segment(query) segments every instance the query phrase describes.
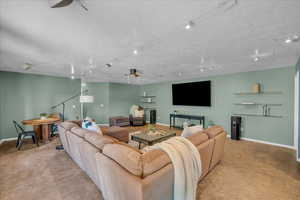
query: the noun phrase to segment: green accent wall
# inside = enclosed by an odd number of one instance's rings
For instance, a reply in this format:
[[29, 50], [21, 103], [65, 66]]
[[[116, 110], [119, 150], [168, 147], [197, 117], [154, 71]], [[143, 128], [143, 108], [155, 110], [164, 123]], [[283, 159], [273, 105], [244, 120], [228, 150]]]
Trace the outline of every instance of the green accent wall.
[[129, 111], [132, 105], [134, 104], [138, 104], [139, 102], [140, 87], [136, 85], [125, 84], [111, 83], [110, 82], [109, 99], [109, 116], [119, 116], [117, 115], [125, 116], [129, 116]]
[[105, 124], [108, 123], [109, 107], [109, 83], [87, 83], [88, 94], [94, 96], [94, 102], [92, 103], [85, 104], [85, 115], [90, 117], [96, 120], [97, 123]]
[[[205, 115], [206, 119], [206, 125], [209, 119], [216, 124], [223, 126], [230, 135], [230, 116], [234, 113], [262, 113], [262, 106], [246, 106], [234, 105], [234, 103], [246, 102], [269, 103], [281, 103], [283, 106], [271, 107], [271, 113], [275, 115], [282, 115], [284, 118], [249, 117], [243, 117], [243, 127], [242, 137], [276, 143], [286, 145], [293, 145], [294, 136], [293, 132], [294, 114], [294, 78], [296, 67], [287, 67], [261, 71], [247, 72], [242, 73], [210, 77], [181, 81], [179, 82], [187, 82], [211, 80], [212, 84], [212, 107], [172, 106], [172, 93], [171, 88], [173, 82], [165, 82], [156, 84], [142, 85], [140, 95], [145, 91], [149, 95], [156, 95], [156, 102], [155, 106], [157, 110], [157, 121], [165, 124], [169, 124], [169, 114], [176, 110], [183, 114]], [[236, 95], [233, 93], [244, 92], [250, 92], [251, 88], [254, 83], [261, 83], [263, 91], [280, 91], [284, 94], [274, 95]], [[194, 98], [201, 98], [201, 91], [195, 91]], [[178, 124], [183, 122], [179, 120]]]
[[[140, 86], [134, 85], [114, 83], [87, 83], [88, 94], [94, 96], [94, 103], [88, 104], [84, 104], [86, 115], [96, 119], [97, 123], [106, 124], [110, 116], [122, 115], [128, 116], [130, 107], [134, 104], [140, 104], [140, 96], [145, 91], [149, 95], [156, 95], [156, 104], [143, 106], [155, 106], [157, 111], [157, 121], [160, 123], [169, 124], [169, 114], [176, 110], [180, 113], [188, 114], [203, 115], [206, 117], [206, 125], [209, 120], [224, 127], [230, 134], [230, 116], [234, 113], [262, 113], [262, 106], [240, 106], [234, 105], [234, 103], [245, 102], [272, 103], [281, 103], [283, 106], [271, 107], [271, 113], [275, 115], [282, 115], [284, 118], [243, 117], [243, 128], [242, 137], [243, 137], [292, 146], [294, 138], [293, 128], [294, 118], [294, 76], [296, 71], [296, 67], [286, 67], [261, 71], [249, 72], [193, 79], [179, 82], [186, 82], [212, 80], [212, 107], [173, 106], [171, 87], [173, 82], [166, 82], [154, 84], [149, 84]], [[36, 117], [43, 112], [52, 113], [50, 107], [79, 92], [80, 90], [80, 80], [73, 80], [65, 78], [0, 71], [0, 139], [6, 138], [17, 137], [12, 123], [12, 119], [19, 121]], [[252, 84], [257, 83], [261, 83], [264, 91], [279, 91], [283, 92], [282, 94], [270, 95], [236, 95], [233, 93], [251, 91]], [[80, 108], [79, 99], [77, 98], [66, 104], [66, 119], [75, 119], [80, 116]], [[201, 98], [201, 91], [195, 91], [195, 98]], [[62, 107], [52, 111], [62, 112]], [[182, 120], [177, 122], [182, 124]]]
[[130, 108], [134, 104], [138, 104], [139, 100], [138, 96], [140, 91], [140, 87], [136, 85], [125, 84], [113, 83], [87, 83], [87, 89], [89, 90], [89, 94], [94, 96], [94, 103], [90, 104], [85, 104], [86, 116], [92, 117], [98, 123], [103, 124], [107, 124], [110, 116], [128, 116]]
[[[38, 117], [40, 113], [62, 112], [62, 107], [52, 110], [50, 107], [64, 100], [80, 91], [80, 80], [72, 80], [67, 78], [63, 78], [48, 76], [37, 75], [8, 72], [4, 72], [0, 71], [0, 139], [16, 137], [16, 131], [11, 120], [15, 120], [19, 122], [25, 119], [30, 119]], [[66, 104], [66, 119], [74, 119], [80, 114], [71, 106], [74, 105], [79, 109], [79, 99], [75, 99]], [[27, 129], [32, 129], [32, 127], [27, 127]]]

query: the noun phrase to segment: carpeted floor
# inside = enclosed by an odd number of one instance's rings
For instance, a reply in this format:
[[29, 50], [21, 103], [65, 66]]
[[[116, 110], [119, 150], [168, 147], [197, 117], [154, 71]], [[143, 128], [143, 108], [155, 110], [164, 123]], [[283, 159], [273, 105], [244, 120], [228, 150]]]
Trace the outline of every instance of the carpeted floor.
[[[199, 183], [197, 199], [206, 200], [266, 200], [270, 199], [275, 200], [300, 200], [300, 164], [295, 161], [295, 153], [293, 150], [245, 141], [233, 141], [228, 138], [225, 148], [225, 155], [223, 161]], [[55, 139], [51, 142], [37, 148], [28, 141], [24, 146], [21, 151], [16, 151], [14, 141], [10, 142], [6, 142], [0, 145], [0, 199], [3, 200], [75, 200], [99, 200], [103, 199], [101, 193], [89, 178], [85, 174], [70, 158], [64, 151], [58, 151], [54, 149], [58, 143], [58, 139]], [[131, 128], [130, 132], [145, 128], [145, 127]]]

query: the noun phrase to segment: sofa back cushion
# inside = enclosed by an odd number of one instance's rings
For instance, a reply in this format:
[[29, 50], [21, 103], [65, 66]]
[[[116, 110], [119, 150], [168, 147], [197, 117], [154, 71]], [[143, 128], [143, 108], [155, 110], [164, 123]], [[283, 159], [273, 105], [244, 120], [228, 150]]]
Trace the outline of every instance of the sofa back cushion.
[[89, 143], [100, 150], [101, 152], [106, 144], [110, 144], [115, 142], [118, 141], [112, 138], [107, 136], [103, 136], [96, 132], [91, 131], [87, 130], [84, 130], [84, 139]]
[[209, 138], [213, 138], [222, 133], [225, 132], [223, 127], [219, 126], [214, 126], [212, 127], [211, 127], [203, 131], [204, 132], [207, 134]]
[[108, 144], [104, 146], [103, 151], [102, 153], [116, 162], [121, 166], [127, 170], [134, 175], [138, 176], [142, 176], [142, 153], [138, 150], [124, 143], [116, 143], [112, 144]]
[[171, 164], [171, 161], [168, 155], [164, 152], [160, 150], [152, 150], [143, 154], [143, 159], [142, 157], [143, 163], [143, 177], [147, 177], [147, 176], [152, 174], [169, 164]]
[[197, 133], [187, 137], [187, 139], [191, 141], [195, 146], [197, 146], [203, 143], [209, 139], [208, 135], [203, 132], [199, 132]]
[[67, 121], [63, 122], [57, 124], [66, 130], [66, 131], [69, 130], [74, 127], [79, 127], [79, 125], [70, 121]]

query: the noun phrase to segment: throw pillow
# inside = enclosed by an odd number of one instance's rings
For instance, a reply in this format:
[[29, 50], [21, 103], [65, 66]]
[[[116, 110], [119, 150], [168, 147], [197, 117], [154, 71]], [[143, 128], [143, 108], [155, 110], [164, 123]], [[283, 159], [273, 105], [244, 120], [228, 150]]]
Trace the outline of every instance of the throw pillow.
[[92, 131], [99, 133], [102, 135], [103, 135], [103, 134], [99, 126], [93, 121], [87, 120], [83, 120], [82, 124], [82, 128]]
[[134, 117], [143, 117], [144, 115], [144, 110], [135, 110], [134, 115]]
[[203, 130], [203, 125], [195, 125], [197, 126], [185, 127], [184, 129], [181, 136], [187, 138], [187, 137], [195, 134], [198, 133]]

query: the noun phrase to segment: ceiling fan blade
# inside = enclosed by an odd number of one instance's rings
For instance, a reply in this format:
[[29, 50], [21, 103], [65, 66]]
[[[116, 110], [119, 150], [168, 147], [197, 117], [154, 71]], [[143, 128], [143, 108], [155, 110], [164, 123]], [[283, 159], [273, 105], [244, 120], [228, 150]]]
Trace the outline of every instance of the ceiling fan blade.
[[88, 8], [80, 1], [82, 0], [78, 0], [80, 5], [84, 10], [88, 11]]
[[63, 0], [61, 1], [56, 4], [50, 7], [52, 8], [56, 8], [65, 7], [69, 5], [74, 1], [72, 0]]

